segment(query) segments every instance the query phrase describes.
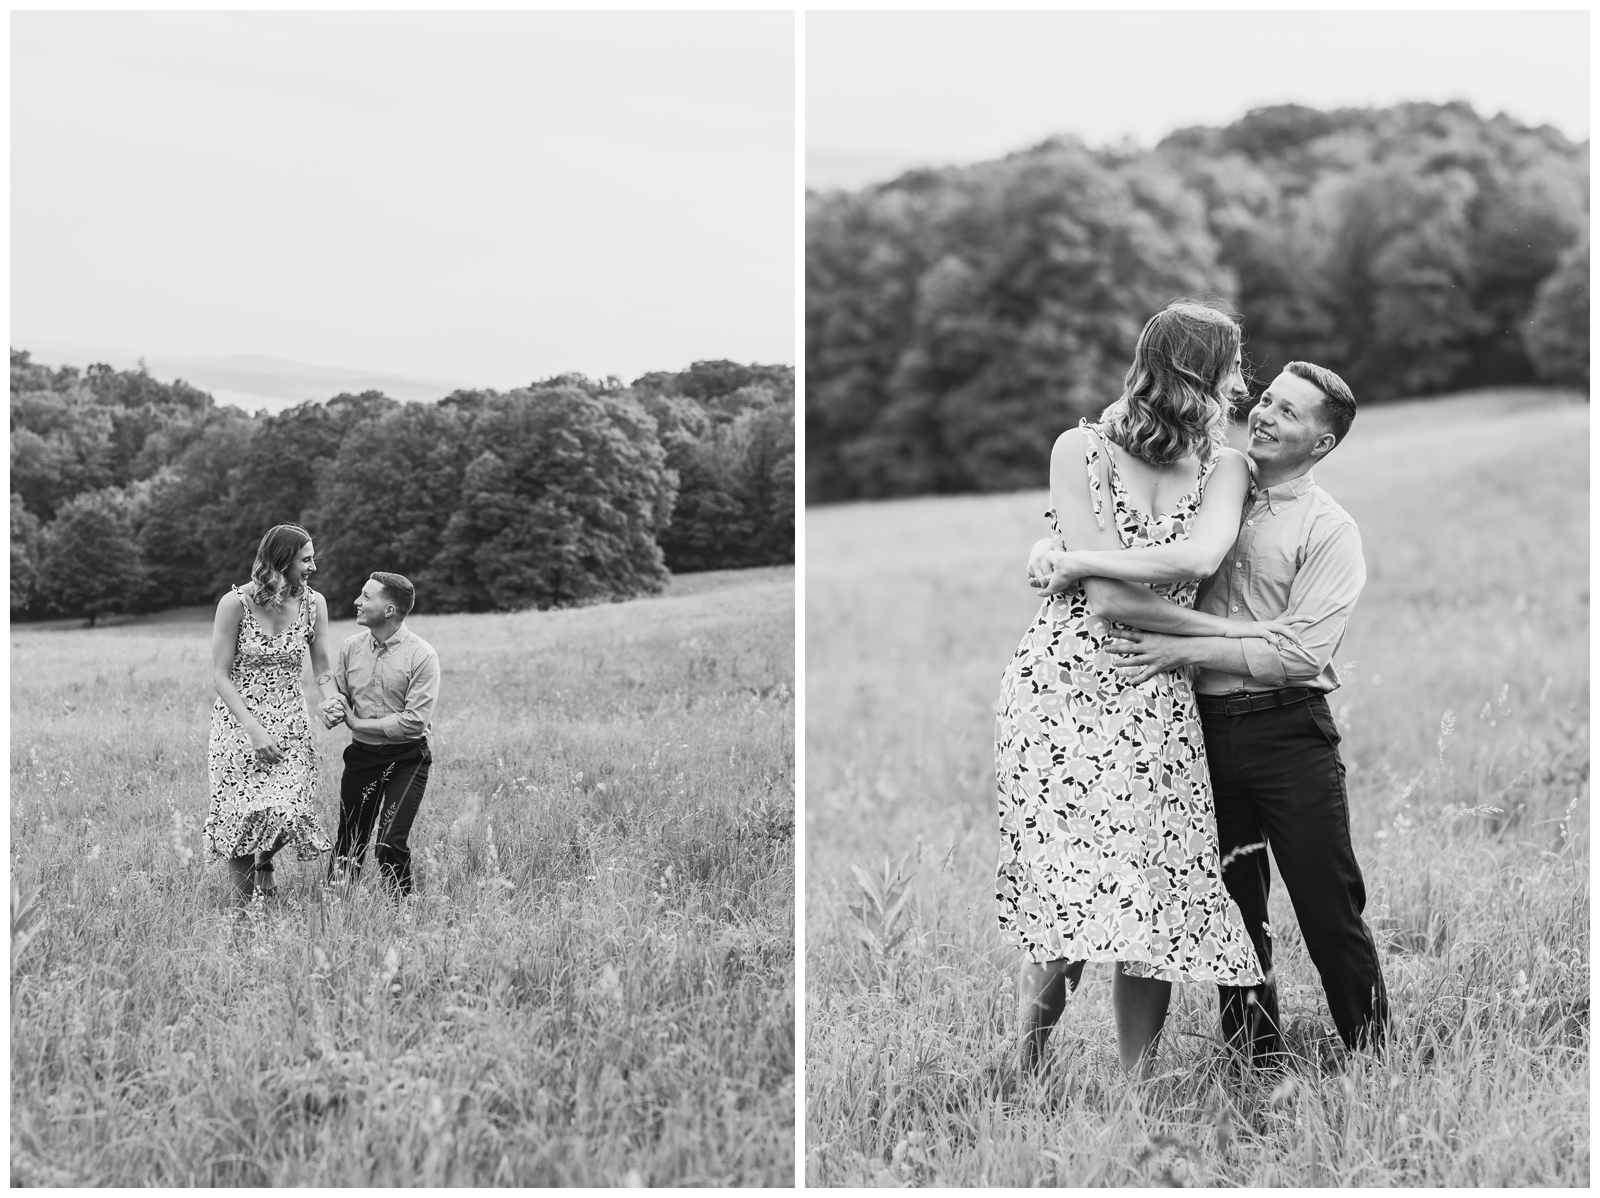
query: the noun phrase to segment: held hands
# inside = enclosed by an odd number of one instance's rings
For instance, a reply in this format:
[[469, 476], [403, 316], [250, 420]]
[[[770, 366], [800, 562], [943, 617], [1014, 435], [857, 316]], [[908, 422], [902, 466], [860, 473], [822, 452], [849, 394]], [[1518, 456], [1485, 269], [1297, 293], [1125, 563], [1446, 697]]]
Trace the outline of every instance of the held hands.
[[1054, 547], [1038, 550], [1030, 558], [1028, 565], [1029, 585], [1041, 596], [1053, 596], [1065, 590], [1073, 583], [1088, 575], [1072, 552]]
[[349, 713], [345, 698], [342, 694], [336, 694], [321, 703], [318, 707], [318, 712], [326, 728], [330, 729], [338, 724], [346, 721]]
[[[1136, 685], [1141, 684], [1161, 673], [1172, 672], [1190, 665], [1184, 653], [1187, 637], [1157, 633], [1136, 629], [1118, 630], [1106, 643], [1106, 650], [1114, 659], [1114, 667], [1124, 680]], [[1229, 622], [1228, 639], [1259, 638], [1268, 639], [1278, 650], [1292, 645], [1303, 649], [1303, 643], [1293, 629], [1279, 621]]]

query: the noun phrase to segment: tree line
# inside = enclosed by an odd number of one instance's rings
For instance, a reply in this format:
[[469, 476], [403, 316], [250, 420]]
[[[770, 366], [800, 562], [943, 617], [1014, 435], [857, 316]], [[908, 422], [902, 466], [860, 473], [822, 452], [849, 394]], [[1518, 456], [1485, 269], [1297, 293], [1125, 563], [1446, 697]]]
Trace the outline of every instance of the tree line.
[[1293, 105], [1256, 110], [1227, 127], [1181, 129], [1148, 151], [1132, 147], [1093, 149], [1064, 136], [1002, 159], [962, 168], [919, 170], [862, 191], [808, 193], [806, 234], [806, 481], [808, 501], [1038, 486], [1056, 434], [1115, 400], [1139, 329], [1150, 314], [1178, 295], [1213, 295], [1230, 302], [1245, 318], [1246, 356], [1263, 382], [1296, 357], [1340, 372], [1362, 403], [1487, 385], [1538, 382], [1588, 387], [1588, 144], [1455, 103], [1321, 111]]
[[696, 362], [687, 371], [650, 373], [632, 383], [567, 374], [508, 391], [461, 390], [435, 403], [401, 403], [376, 392], [343, 395], [269, 415], [216, 404], [209, 394], [183, 382], [161, 383], [144, 370], [49, 368], [11, 350], [11, 615], [17, 619], [146, 611], [215, 601], [230, 585], [247, 581], [261, 533], [276, 523], [299, 522], [313, 534], [319, 560], [317, 582], [335, 616], [353, 612], [353, 597], [373, 569], [404, 573], [418, 585], [418, 609], [435, 612], [549, 608], [658, 592], [672, 573], [793, 562], [794, 369], [720, 361]]

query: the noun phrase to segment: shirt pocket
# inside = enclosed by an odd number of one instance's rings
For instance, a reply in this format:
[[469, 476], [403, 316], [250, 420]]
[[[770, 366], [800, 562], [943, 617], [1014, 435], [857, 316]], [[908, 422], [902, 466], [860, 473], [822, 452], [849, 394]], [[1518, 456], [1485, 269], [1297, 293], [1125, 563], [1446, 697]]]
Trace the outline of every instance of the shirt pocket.
[[1297, 562], [1278, 553], [1267, 553], [1248, 561], [1247, 567], [1251, 582], [1252, 597], [1256, 602], [1257, 618], [1270, 619], [1280, 615], [1288, 605], [1292, 585], [1297, 572]]

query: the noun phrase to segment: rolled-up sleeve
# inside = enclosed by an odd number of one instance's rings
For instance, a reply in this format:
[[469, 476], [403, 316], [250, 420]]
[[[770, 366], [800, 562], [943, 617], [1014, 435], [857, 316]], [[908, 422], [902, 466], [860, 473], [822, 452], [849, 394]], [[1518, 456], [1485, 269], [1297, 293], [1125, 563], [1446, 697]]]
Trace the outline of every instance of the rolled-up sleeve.
[[[1246, 641], [1245, 655], [1253, 676], [1276, 685], [1314, 680], [1327, 668], [1344, 637], [1349, 616], [1367, 579], [1359, 532], [1353, 521], [1341, 520], [1314, 539], [1291, 584], [1289, 604], [1279, 619], [1294, 629], [1303, 645], [1288, 645], [1277, 651], [1265, 640]], [[1257, 669], [1257, 657], [1252, 655], [1251, 644], [1260, 646], [1261, 673]], [[1277, 672], [1272, 671], [1266, 660], [1267, 655], [1277, 660]]]
[[340, 645], [335, 656], [333, 667], [333, 682], [336, 689], [348, 699], [350, 695], [350, 689], [348, 665], [349, 653], [349, 642], [347, 641]]
[[403, 710], [385, 715], [379, 721], [379, 726], [386, 740], [395, 741], [415, 740], [425, 735], [431, 720], [431, 715], [438, 698], [440, 672], [437, 654], [430, 649], [414, 662], [409, 673]]
[[1248, 672], [1251, 677], [1272, 687], [1279, 687], [1285, 685], [1287, 678], [1285, 661], [1269, 641], [1259, 638], [1243, 638], [1241, 644]]

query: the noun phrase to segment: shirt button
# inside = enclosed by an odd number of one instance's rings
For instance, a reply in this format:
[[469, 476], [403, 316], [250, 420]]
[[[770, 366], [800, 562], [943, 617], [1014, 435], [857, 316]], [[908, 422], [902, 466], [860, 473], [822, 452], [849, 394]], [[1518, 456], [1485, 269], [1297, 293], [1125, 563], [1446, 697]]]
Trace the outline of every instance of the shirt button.
[[1248, 526], [1253, 526], [1253, 519], [1247, 519], [1245, 523]]
[[1235, 605], [1231, 607], [1231, 611], [1235, 613], [1239, 612], [1239, 606]]
[[1236, 561], [1235, 564], [1237, 569], [1243, 569], [1244, 565], [1243, 561]]

